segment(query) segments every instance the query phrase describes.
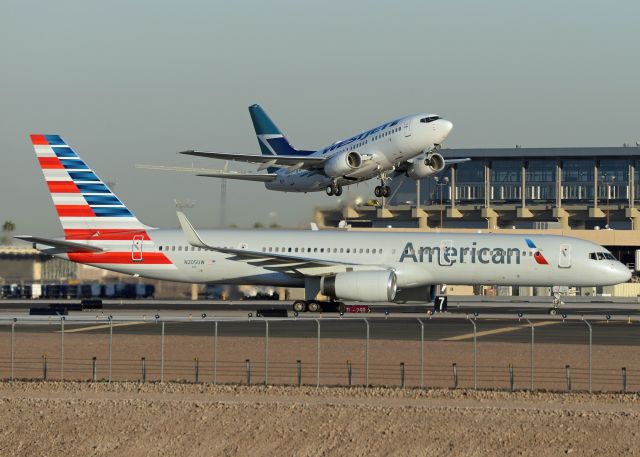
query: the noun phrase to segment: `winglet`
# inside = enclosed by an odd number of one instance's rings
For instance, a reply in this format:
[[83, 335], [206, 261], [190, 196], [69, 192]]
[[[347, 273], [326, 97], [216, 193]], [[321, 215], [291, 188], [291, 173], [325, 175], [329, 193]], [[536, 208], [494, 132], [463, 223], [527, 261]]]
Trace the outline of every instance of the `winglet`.
[[204, 248], [206, 249], [210, 247], [205, 243], [202, 240], [184, 213], [180, 211], [177, 211], [177, 215], [180, 225], [185, 236], [190, 245], [197, 247]]

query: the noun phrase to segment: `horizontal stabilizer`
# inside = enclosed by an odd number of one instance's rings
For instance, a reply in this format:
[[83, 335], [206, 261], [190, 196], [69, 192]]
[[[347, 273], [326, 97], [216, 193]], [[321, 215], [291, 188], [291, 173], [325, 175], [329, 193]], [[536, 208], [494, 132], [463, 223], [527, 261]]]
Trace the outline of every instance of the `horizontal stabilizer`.
[[76, 242], [32, 236], [14, 236], [14, 238], [33, 243], [52, 247], [67, 252], [103, 252], [104, 250], [99, 247]]

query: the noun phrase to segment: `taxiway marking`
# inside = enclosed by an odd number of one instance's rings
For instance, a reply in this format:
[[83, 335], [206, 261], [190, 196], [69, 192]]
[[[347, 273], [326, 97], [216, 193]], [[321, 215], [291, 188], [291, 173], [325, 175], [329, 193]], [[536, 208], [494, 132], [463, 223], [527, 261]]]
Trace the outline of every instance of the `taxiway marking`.
[[144, 324], [150, 322], [139, 322], [135, 322], [121, 323], [108, 325], [110, 324], [97, 325], [86, 327], [76, 328], [74, 329], [64, 330], [64, 333], [74, 333], [88, 331], [103, 329], [107, 329], [111, 327], [113, 328], [118, 327], [138, 325]]
[[[506, 327], [482, 331], [476, 333], [476, 337], [506, 333], [507, 333], [524, 329], [531, 327], [527, 324], [522, 325]], [[459, 341], [464, 340], [473, 339], [475, 333], [467, 333], [458, 335], [441, 339], [441, 341]], [[561, 323], [563, 321], [557, 320], [559, 321], [546, 321], [534, 323], [532, 327], [537, 327]]]

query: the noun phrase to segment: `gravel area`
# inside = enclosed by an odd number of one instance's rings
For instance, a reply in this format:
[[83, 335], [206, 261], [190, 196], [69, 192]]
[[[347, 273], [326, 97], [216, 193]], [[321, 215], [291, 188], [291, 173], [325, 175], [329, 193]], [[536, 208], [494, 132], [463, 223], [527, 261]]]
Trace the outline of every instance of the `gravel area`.
[[478, 391], [435, 389], [341, 388], [215, 386], [208, 384], [150, 383], [0, 382], [0, 455], [72, 456], [113, 455], [131, 456], [288, 455], [305, 456], [338, 455], [519, 455], [553, 456], [569, 454], [582, 455], [640, 455], [640, 396], [630, 394], [578, 394]]

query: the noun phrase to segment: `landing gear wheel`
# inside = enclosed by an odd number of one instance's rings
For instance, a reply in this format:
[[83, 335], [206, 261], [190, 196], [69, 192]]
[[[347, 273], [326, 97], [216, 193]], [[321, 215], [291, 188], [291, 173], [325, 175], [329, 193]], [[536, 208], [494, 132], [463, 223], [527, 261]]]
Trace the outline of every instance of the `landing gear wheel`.
[[556, 315], [558, 312], [558, 308], [551, 308], [548, 310], [548, 314], [551, 315]]
[[346, 313], [346, 307], [345, 303], [341, 302], [336, 302], [336, 304], [338, 308], [338, 312], [343, 314]]
[[321, 311], [321, 307], [320, 303], [313, 301], [311, 302], [309, 302], [308, 307], [309, 312], [317, 312]]
[[386, 186], [382, 186], [382, 196], [386, 198], [388, 198], [390, 195], [390, 187], [385, 185]]
[[326, 187], [326, 193], [329, 197], [330, 196], [334, 195], [334, 189], [332, 185], [330, 185]]
[[378, 198], [382, 197], [383, 195], [383, 190], [382, 186], [376, 186], [374, 190], [374, 195]]
[[300, 300], [296, 300], [293, 304], [293, 310], [299, 313], [304, 312], [307, 310], [307, 303], [304, 301]]
[[342, 194], [342, 186], [338, 185], [337, 185], [333, 191], [334, 195], [337, 196], [341, 196]]

